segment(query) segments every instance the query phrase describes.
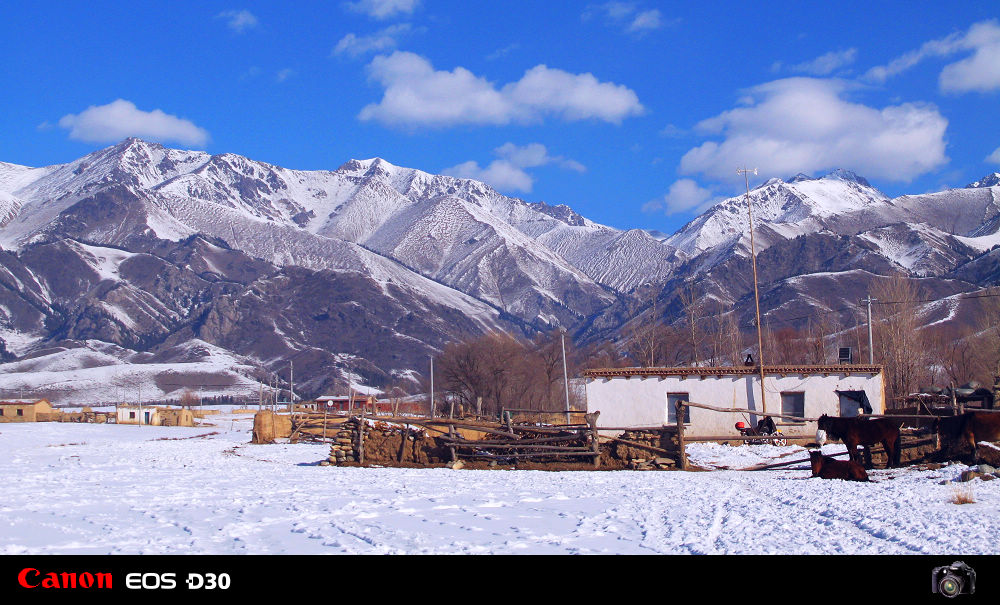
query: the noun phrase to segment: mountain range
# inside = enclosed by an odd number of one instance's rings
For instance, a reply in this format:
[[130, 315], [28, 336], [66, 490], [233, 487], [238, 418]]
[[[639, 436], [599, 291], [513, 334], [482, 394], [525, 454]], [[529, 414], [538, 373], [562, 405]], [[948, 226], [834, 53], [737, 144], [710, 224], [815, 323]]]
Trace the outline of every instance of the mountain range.
[[[9, 398], [24, 390], [59, 402], [176, 397], [184, 390], [257, 398], [265, 384], [293, 382], [301, 397], [354, 388], [378, 390], [393, 384], [416, 389], [430, 358], [449, 342], [497, 330], [524, 337], [563, 326], [581, 343], [620, 339], [623, 328], [639, 314], [672, 321], [681, 315], [678, 291], [696, 283], [703, 303], [734, 307], [744, 323], [752, 312], [747, 203], [743, 195], [719, 202], [672, 235], [598, 225], [566, 206], [509, 198], [483, 183], [394, 166], [382, 159], [352, 160], [331, 171], [296, 171], [235, 155], [171, 149], [135, 138], [64, 164], [35, 168], [0, 162], [0, 351], [0, 391]], [[840, 169], [817, 179], [805, 175], [771, 180], [749, 192], [760, 274], [762, 312], [776, 320], [853, 306], [879, 276], [897, 274], [920, 278], [924, 291], [946, 301], [923, 306], [924, 322], [957, 320], [962, 295], [1000, 281], [1000, 173], [962, 188], [890, 199], [857, 174]]]

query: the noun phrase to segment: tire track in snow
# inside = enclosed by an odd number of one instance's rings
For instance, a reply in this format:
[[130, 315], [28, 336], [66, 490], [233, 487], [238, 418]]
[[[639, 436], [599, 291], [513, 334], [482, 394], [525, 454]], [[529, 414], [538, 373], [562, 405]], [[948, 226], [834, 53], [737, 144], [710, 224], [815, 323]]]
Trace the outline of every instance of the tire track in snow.
[[713, 519], [703, 544], [704, 553], [694, 553], [697, 554], [711, 554], [718, 553], [721, 546], [724, 553], [725, 551], [723, 542], [721, 539], [723, 526], [725, 521], [731, 513], [729, 503], [733, 496], [742, 486], [737, 484], [731, 487], [717, 500], [713, 503]]
[[[777, 503], [783, 507], [790, 507], [798, 512], [804, 510], [815, 515], [815, 523], [845, 530], [849, 544], [856, 541], [849, 536], [856, 536], [871, 545], [881, 543], [894, 545], [893, 551], [901, 546], [910, 554], [927, 553], [924, 548], [905, 539], [906, 528], [892, 535], [887, 534], [884, 527], [872, 526], [878, 521], [866, 516], [855, 517], [839, 513], [827, 503], [801, 498], [777, 496], [765, 490], [757, 489], [740, 479], [739, 487], [757, 497]], [[895, 526], [890, 521], [889, 526]]]

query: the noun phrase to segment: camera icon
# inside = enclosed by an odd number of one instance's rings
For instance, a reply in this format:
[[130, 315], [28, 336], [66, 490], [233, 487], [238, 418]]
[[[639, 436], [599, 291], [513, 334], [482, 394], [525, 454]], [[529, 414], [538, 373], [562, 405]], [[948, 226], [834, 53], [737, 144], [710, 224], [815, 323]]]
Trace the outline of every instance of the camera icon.
[[938, 593], [950, 599], [960, 594], [974, 594], [976, 573], [972, 568], [963, 562], [957, 561], [950, 565], [937, 567], [932, 570], [932, 593]]

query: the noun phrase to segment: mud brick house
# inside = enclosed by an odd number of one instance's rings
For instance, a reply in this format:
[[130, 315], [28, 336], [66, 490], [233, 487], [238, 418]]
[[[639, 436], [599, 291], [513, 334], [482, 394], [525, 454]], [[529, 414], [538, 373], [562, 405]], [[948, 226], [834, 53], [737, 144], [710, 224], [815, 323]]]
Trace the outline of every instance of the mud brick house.
[[0, 401], [0, 422], [28, 422], [49, 421], [59, 414], [53, 408], [50, 402], [45, 399], [40, 399], [33, 402], [17, 401]]
[[158, 409], [152, 406], [121, 405], [116, 408], [116, 420], [117, 424], [156, 425], [160, 425], [161, 421]]
[[[726, 408], [739, 408], [811, 418], [822, 415], [853, 416], [859, 413], [883, 414], [885, 403], [882, 365], [797, 365], [792, 366], [765, 366], [764, 385], [766, 408], [761, 405], [760, 367], [667, 367], [593, 369], [585, 371], [588, 412], [601, 411], [599, 425], [607, 427], [644, 427], [674, 425], [676, 421], [675, 403], [677, 399]], [[754, 426], [760, 417], [752, 414], [726, 413], [688, 406], [685, 421], [685, 433], [694, 436], [717, 436], [737, 433], [733, 425], [742, 421]], [[789, 436], [807, 436], [815, 431], [815, 422], [797, 422], [793, 419], [774, 418], [779, 430]]]

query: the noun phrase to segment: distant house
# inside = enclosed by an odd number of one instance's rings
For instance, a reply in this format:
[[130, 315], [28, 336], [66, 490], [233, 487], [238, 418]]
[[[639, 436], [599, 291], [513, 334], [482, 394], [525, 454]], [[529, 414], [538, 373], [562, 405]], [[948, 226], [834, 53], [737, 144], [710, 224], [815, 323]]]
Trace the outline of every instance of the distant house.
[[315, 410], [322, 412], [324, 410], [331, 413], [340, 412], [346, 412], [355, 410], [359, 411], [364, 404], [366, 410], [371, 410], [373, 405], [378, 403], [374, 396], [365, 396], [357, 395], [352, 398], [348, 396], [342, 396], [324, 395], [315, 399]]
[[116, 420], [117, 424], [156, 425], [161, 425], [161, 419], [158, 408], [151, 406], [125, 405], [119, 405], [116, 410]]
[[[826, 414], [836, 416], [855, 416], [861, 411], [872, 414], [884, 414], [885, 402], [882, 365], [801, 365], [797, 366], [765, 366], [766, 410], [761, 406], [760, 369], [753, 366], [589, 369], [585, 371], [588, 412], [601, 411], [598, 425], [605, 427], [646, 427], [676, 424], [675, 403], [678, 399], [725, 408], [739, 408], [811, 418]], [[687, 407], [684, 433], [693, 436], [718, 436], [736, 434], [735, 423], [742, 421], [754, 427], [760, 417], [753, 414], [723, 413], [696, 407]], [[815, 423], [798, 422], [793, 419], [774, 418], [779, 430], [790, 436], [805, 436], [815, 431]]]
[[49, 421], [54, 419], [59, 414], [53, 408], [50, 402], [45, 399], [40, 399], [32, 402], [18, 401], [0, 401], [0, 422], [28, 422]]

